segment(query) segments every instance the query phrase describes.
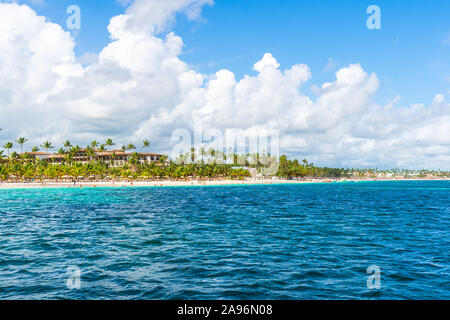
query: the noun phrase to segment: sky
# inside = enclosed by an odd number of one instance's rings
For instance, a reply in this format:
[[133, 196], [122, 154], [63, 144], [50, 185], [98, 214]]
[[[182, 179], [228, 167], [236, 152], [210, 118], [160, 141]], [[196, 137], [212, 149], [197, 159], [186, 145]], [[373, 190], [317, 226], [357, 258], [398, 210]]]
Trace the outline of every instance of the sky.
[[[394, 167], [450, 169], [450, 107], [448, 101], [450, 94], [450, 2], [445, 0], [379, 1], [344, 0], [298, 1], [173, 0], [169, 1], [145, 0], [32, 0], [26, 1], [0, 1], [0, 30], [6, 30], [0, 36], [0, 77], [1, 144], [26, 135], [31, 146], [50, 139], [56, 146], [67, 138], [83, 145], [94, 139], [114, 138], [119, 143], [138, 142], [145, 138], [152, 139], [154, 151], [169, 152], [175, 143], [169, 138], [177, 128], [192, 130], [199, 122], [206, 128], [222, 131], [240, 129], [250, 135], [258, 130], [275, 129], [280, 131], [280, 152], [295, 157], [306, 157], [320, 165], [350, 167]], [[381, 29], [370, 30], [367, 26], [367, 6], [376, 4], [381, 10]], [[66, 11], [70, 5], [78, 5], [81, 15], [80, 30], [69, 30], [66, 21], [70, 15]]]

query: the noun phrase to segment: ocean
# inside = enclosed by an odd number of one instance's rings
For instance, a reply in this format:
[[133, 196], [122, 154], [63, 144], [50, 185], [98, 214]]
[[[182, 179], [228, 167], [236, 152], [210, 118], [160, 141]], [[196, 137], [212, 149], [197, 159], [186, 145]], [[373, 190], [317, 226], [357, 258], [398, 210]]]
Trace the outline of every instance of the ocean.
[[450, 181], [395, 181], [389, 182], [375, 182], [209, 187], [179, 187], [5, 190], [0, 190], [0, 299], [263, 299], [450, 299]]

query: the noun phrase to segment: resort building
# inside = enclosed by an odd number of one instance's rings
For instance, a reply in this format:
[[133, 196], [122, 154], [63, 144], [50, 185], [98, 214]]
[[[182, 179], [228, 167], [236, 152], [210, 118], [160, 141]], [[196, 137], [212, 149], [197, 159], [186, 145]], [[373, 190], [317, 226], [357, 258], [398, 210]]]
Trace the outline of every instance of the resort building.
[[[159, 163], [164, 156], [160, 154], [148, 153], [127, 153], [121, 150], [101, 151], [102, 150], [93, 149], [91, 153], [86, 149], [80, 149], [71, 157], [72, 161], [83, 164], [86, 164], [94, 160], [110, 164], [111, 166], [118, 167], [122, 166], [129, 162], [134, 157], [138, 163], [143, 164]], [[68, 155], [66, 154], [59, 154], [40, 152], [29, 152], [20, 156], [28, 155], [28, 160], [33, 160], [33, 159], [46, 161], [52, 164], [60, 164], [66, 162]]]

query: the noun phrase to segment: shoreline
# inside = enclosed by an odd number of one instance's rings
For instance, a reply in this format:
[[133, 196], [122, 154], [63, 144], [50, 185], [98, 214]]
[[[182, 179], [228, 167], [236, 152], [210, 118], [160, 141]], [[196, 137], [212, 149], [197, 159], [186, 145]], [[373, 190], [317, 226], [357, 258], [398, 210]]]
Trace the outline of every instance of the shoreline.
[[221, 180], [201, 181], [197, 180], [187, 181], [173, 181], [169, 180], [159, 181], [137, 181], [133, 182], [125, 181], [104, 181], [82, 182], [59, 182], [55, 181], [35, 182], [12, 182], [0, 183], [0, 190], [29, 189], [41, 189], [64, 188], [72, 189], [95, 188], [122, 188], [145, 187], [190, 187], [239, 186], [244, 185], [248, 186], [255, 185], [274, 185], [297, 184], [352, 183], [363, 182], [411, 181], [450, 181], [450, 178], [425, 178], [421, 179], [338, 179], [320, 179], [298, 180], [273, 180], [269, 179], [263, 180]]

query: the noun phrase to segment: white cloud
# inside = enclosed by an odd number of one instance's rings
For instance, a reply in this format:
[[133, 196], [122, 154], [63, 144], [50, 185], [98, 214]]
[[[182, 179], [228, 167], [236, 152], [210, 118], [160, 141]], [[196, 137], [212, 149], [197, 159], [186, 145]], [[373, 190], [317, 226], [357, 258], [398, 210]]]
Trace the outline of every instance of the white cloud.
[[209, 5], [213, 4], [213, 0], [172, 0], [168, 1], [148, 0], [134, 0], [128, 8], [125, 15], [128, 18], [123, 20], [126, 21], [126, 26], [122, 26], [130, 31], [136, 33], [151, 32], [153, 33], [163, 31], [174, 19], [177, 12], [184, 12], [190, 20], [200, 17], [202, 6], [209, 4]]
[[254, 130], [258, 128], [280, 129], [282, 151], [301, 157], [306, 157], [317, 164], [339, 166], [421, 167], [450, 169], [450, 105], [443, 95], [437, 95], [429, 106], [415, 105], [408, 107], [398, 106], [399, 96], [384, 106], [372, 100], [380, 85], [376, 74], [369, 74], [357, 63], [338, 70], [334, 81], [315, 88], [317, 96], [314, 100], [303, 93], [302, 87], [312, 76], [309, 67], [301, 63], [282, 71], [276, 58], [267, 52], [253, 67], [256, 74], [237, 79], [232, 71], [220, 70], [210, 76], [194, 72], [180, 57], [183, 47], [183, 40], [172, 32], [160, 37], [159, 32], [167, 28], [178, 12], [183, 12], [194, 18], [199, 16], [202, 5], [213, 3], [207, 0], [176, 0], [172, 1], [136, 0], [129, 6], [124, 14], [112, 18], [109, 27], [112, 41], [99, 54], [89, 54], [77, 60], [74, 54], [74, 39], [59, 26], [39, 16], [25, 5], [0, 4], [0, 109], [1, 140], [12, 140], [19, 136], [30, 138], [30, 144], [38, 144], [47, 139], [59, 144], [68, 137], [76, 143], [87, 143], [92, 139], [114, 138], [118, 143], [137, 142], [144, 138], [152, 138], [155, 150], [168, 152], [172, 146], [170, 140], [171, 133], [178, 128], [192, 129], [195, 123], [202, 123], [205, 128]]
[[433, 104], [439, 104], [444, 102], [445, 100], [445, 99], [444, 95], [440, 94], [436, 94], [433, 100]]
[[272, 55], [271, 53], [267, 53], [265, 54], [264, 54], [263, 58], [254, 65], [254, 70], [260, 72], [261, 72], [266, 68], [278, 69], [280, 65], [277, 61]]
[[78, 58], [78, 62], [83, 65], [89, 65], [94, 63], [98, 61], [98, 55], [94, 53], [90, 52], [88, 52], [82, 55], [82, 56]]

